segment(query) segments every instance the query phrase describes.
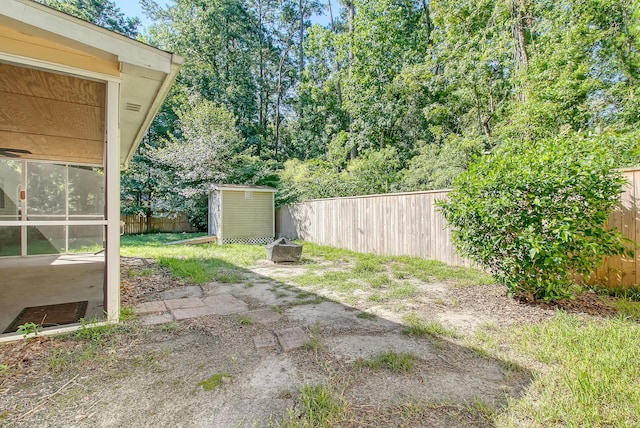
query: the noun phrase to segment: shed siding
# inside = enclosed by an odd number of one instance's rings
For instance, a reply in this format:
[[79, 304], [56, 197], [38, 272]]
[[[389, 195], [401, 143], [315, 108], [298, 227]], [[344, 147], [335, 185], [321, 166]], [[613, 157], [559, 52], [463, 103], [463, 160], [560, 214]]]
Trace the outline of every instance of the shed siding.
[[273, 239], [274, 215], [274, 204], [272, 192], [263, 192], [253, 191], [250, 199], [245, 198], [245, 191], [241, 190], [237, 191], [233, 190], [222, 190], [223, 194], [222, 213], [222, 236], [225, 242], [238, 239]]

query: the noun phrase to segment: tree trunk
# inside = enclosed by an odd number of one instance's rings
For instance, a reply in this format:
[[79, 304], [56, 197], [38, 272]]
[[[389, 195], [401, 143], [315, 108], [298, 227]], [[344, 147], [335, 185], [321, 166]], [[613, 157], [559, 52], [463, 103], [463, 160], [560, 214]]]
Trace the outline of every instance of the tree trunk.
[[426, 28], [427, 30], [427, 44], [431, 44], [431, 35], [433, 27], [432, 21], [431, 21], [429, 4], [426, 0], [422, 0], [423, 12], [424, 12]]
[[[527, 49], [526, 24], [525, 25], [526, 15], [526, 11], [525, 0], [512, 0], [512, 9], [511, 13], [512, 23], [513, 51], [514, 66], [517, 72], [526, 68], [529, 61]], [[525, 103], [527, 98], [526, 93], [522, 90], [520, 90], [518, 95], [520, 102]]]
[[[338, 78], [336, 79], [337, 85], [336, 90], [337, 88], [337, 94], [339, 106], [342, 108], [342, 96], [340, 76], [341, 69], [340, 64], [336, 58], [336, 70], [338, 74]], [[335, 24], [334, 22], [331, 3], [331, 0], [327, 0], [327, 6], [329, 14], [330, 22], [331, 29], [334, 34], [336, 34]]]
[[[304, 68], [304, 19], [305, 13], [303, 0], [299, 0], [299, 40], [299, 82], [301, 83], [303, 78]], [[304, 105], [303, 98], [300, 96], [299, 117], [302, 119], [304, 115]]]
[[[355, 5], [353, 0], [345, 1], [348, 12], [348, 20], [349, 42], [348, 62], [349, 70], [349, 79], [352, 83], [352, 71], [354, 59], [353, 50], [353, 39], [355, 31]], [[351, 144], [350, 156], [351, 160], [356, 159], [357, 155], [357, 149], [353, 140], [353, 123], [351, 114], [349, 111], [349, 140]]]

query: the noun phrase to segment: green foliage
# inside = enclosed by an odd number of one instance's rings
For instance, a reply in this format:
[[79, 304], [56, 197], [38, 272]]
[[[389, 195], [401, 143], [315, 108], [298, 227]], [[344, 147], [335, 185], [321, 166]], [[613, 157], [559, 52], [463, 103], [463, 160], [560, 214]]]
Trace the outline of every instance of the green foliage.
[[384, 368], [394, 373], [408, 373], [412, 371], [414, 366], [414, 363], [417, 358], [415, 355], [403, 353], [399, 354], [394, 351], [390, 351], [381, 354], [370, 360], [359, 360], [354, 365], [356, 368], [363, 367], [374, 369], [379, 369]]
[[101, 26], [113, 31], [118, 32], [132, 38], [136, 38], [138, 34], [138, 28], [141, 23], [139, 18], [135, 17], [126, 17], [116, 5], [115, 1], [105, 0], [36, 0], [41, 3], [84, 20]]
[[231, 375], [224, 373], [215, 374], [208, 378], [199, 382], [198, 382], [197, 386], [202, 386], [203, 390], [208, 392], [214, 390], [223, 384], [231, 381]]
[[32, 335], [37, 336], [42, 329], [42, 326], [32, 322], [28, 322], [19, 326], [16, 332], [21, 335], [26, 339], [29, 335]]
[[604, 139], [572, 135], [530, 144], [508, 143], [474, 164], [456, 180], [456, 187], [447, 200], [441, 202], [440, 207], [453, 231], [453, 238], [459, 251], [488, 270], [516, 296], [530, 300], [555, 300], [571, 295], [574, 274], [588, 275], [605, 255], [619, 254], [627, 250], [620, 233], [604, 227], [609, 213], [618, 202], [623, 180], [620, 175], [611, 169], [615, 162]]

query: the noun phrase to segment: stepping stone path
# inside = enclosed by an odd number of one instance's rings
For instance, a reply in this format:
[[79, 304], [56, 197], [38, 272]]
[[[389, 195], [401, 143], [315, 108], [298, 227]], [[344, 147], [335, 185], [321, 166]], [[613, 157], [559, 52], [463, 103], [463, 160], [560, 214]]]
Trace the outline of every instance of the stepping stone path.
[[274, 332], [278, 338], [279, 341], [283, 349], [283, 351], [287, 351], [299, 348], [303, 346], [309, 341], [309, 338], [300, 327], [277, 330]]
[[[140, 320], [143, 325], [155, 325], [210, 315], [223, 315], [242, 314], [256, 323], [265, 324], [276, 322], [282, 319], [281, 314], [266, 308], [249, 311], [247, 303], [229, 294], [218, 294], [206, 297], [202, 296], [203, 290], [198, 286], [193, 286], [162, 293], [162, 295], [172, 297], [161, 301], [145, 302], [134, 307], [134, 312], [140, 316]], [[299, 326], [294, 328], [280, 329], [273, 332], [253, 337], [256, 349], [272, 348], [280, 344], [284, 352], [303, 347], [309, 340], [308, 336]]]

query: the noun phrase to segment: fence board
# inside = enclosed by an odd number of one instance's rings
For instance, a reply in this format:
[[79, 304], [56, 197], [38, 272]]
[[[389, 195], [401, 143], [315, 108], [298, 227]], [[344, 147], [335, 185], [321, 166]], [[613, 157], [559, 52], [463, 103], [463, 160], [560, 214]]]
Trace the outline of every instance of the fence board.
[[[279, 210], [278, 235], [365, 253], [374, 253], [384, 255], [405, 255], [436, 260], [455, 266], [472, 266], [471, 262], [457, 254], [444, 218], [437, 208], [436, 201], [447, 197], [448, 190], [314, 200], [303, 203], [286, 206]], [[608, 224], [622, 232], [624, 236], [634, 242], [640, 242], [640, 222], [638, 201], [640, 197], [640, 169], [621, 171], [628, 181], [621, 196], [620, 205], [611, 213]], [[617, 257], [605, 258], [603, 265], [591, 274], [590, 282], [616, 287], [630, 287], [640, 283], [640, 250], [634, 258]]]
[[188, 220], [185, 214], [182, 214], [176, 218], [158, 217], [151, 217], [150, 219], [146, 217], [134, 215], [122, 215], [121, 220], [124, 224], [124, 234], [136, 234], [147, 233], [148, 229], [148, 221], [150, 221], [150, 229], [154, 232], [197, 232], [197, 229], [192, 226]]

